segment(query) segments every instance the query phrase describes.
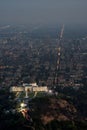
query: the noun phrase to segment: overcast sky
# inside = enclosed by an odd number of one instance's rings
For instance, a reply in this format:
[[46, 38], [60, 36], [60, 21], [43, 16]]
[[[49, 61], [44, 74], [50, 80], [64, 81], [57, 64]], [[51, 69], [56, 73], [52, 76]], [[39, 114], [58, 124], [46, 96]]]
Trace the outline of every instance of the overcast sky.
[[68, 24], [86, 24], [87, 22], [87, 0], [0, 0], [0, 21], [1, 25], [3, 23], [23, 24], [38, 24], [36, 23], [43, 24], [56, 24], [61, 23]]

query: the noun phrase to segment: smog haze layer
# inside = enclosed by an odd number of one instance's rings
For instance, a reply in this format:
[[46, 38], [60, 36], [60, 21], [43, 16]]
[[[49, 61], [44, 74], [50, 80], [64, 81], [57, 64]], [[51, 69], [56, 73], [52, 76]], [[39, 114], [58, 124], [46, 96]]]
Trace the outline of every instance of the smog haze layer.
[[87, 19], [86, 15], [87, 9], [87, 0], [53, 0], [19, 0], [0, 0], [0, 24], [24, 24], [28, 25], [31, 24], [38, 25], [36, 24], [45, 25], [49, 25], [54, 24], [52, 25], [60, 24], [65, 23], [63, 24], [70, 25], [82, 25], [86, 26], [87, 24]]

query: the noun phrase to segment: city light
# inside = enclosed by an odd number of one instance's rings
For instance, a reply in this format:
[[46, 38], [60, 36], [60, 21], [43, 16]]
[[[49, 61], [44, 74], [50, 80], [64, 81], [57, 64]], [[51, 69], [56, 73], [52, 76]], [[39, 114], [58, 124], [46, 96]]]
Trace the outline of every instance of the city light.
[[25, 107], [27, 105], [25, 103], [21, 103], [20, 105], [21, 107]]

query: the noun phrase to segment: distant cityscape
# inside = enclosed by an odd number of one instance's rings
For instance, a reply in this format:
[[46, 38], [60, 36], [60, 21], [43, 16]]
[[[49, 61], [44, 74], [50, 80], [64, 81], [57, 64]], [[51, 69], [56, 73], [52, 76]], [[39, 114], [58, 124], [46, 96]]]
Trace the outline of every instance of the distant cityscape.
[[[16, 85], [20, 85], [24, 83], [31, 83], [35, 82], [39, 85], [44, 85], [50, 87], [58, 86], [65, 87], [73, 87], [77, 89], [82, 86], [84, 86], [84, 84], [87, 79], [87, 71], [86, 73], [87, 67], [87, 57], [86, 59], [87, 53], [87, 46], [86, 41], [87, 43], [87, 37], [86, 35], [80, 38], [80, 37], [76, 39], [72, 38], [65, 38], [59, 35], [64, 32], [60, 32], [65, 30], [59, 30], [58, 29], [59, 33], [55, 34], [55, 33], [51, 36], [50, 37], [50, 32], [48, 37], [48, 32], [44, 34], [43, 32], [38, 31], [37, 30], [35, 35], [33, 31], [25, 31], [25, 29], [24, 28], [10, 27], [10, 25], [5, 27], [5, 29], [1, 28], [0, 33], [0, 88], [6, 87], [10, 87]], [[57, 71], [58, 63], [59, 61], [59, 68]], [[62, 37], [60, 41], [59, 42], [59, 37]], [[58, 58], [59, 55], [59, 60]]]

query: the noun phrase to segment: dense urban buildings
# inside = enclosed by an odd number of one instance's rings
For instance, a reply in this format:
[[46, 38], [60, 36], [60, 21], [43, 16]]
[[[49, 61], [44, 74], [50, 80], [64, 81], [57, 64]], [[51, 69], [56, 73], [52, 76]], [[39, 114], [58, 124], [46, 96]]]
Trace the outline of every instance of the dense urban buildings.
[[[86, 69], [86, 65], [87, 61], [86, 57], [87, 53], [87, 46], [86, 41], [87, 43], [86, 33], [83, 37], [79, 37], [75, 39], [73, 38], [67, 38], [67, 36], [65, 36], [61, 39], [61, 43], [59, 43], [59, 37], [61, 28], [59, 31], [59, 35], [56, 30], [55, 32], [54, 30], [49, 33], [45, 31], [39, 30], [35, 32], [33, 31], [25, 30], [25, 28], [10, 27], [5, 30], [0, 30], [0, 88], [13, 86], [14, 85], [20, 85], [23, 83], [28, 83], [37, 82], [38, 85], [47, 85], [48, 87], [52, 87], [56, 85], [64, 87], [70, 87], [79, 88], [79, 87], [84, 85], [84, 81], [86, 81], [87, 76]], [[59, 61], [59, 70], [56, 70], [56, 66]], [[56, 83], [55, 79], [56, 80], [58, 81]], [[61, 49], [59, 48], [61, 45]], [[58, 58], [59, 55], [59, 60]]]

